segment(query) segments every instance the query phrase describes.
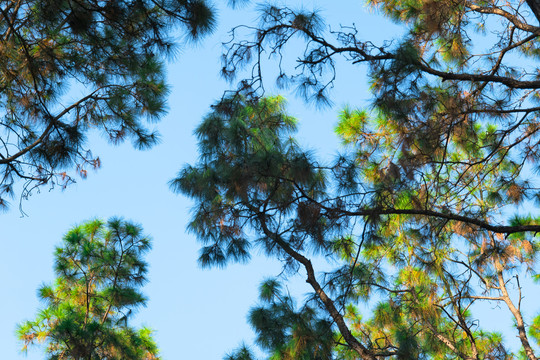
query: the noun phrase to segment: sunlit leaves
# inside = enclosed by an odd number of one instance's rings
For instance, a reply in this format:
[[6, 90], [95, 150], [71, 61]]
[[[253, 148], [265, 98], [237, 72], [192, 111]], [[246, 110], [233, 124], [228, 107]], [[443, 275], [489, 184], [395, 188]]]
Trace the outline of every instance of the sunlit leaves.
[[335, 130], [336, 134], [343, 140], [344, 144], [354, 143], [360, 140], [360, 137], [363, 131], [363, 128], [366, 124], [368, 115], [366, 111], [353, 110], [347, 107], [340, 113], [340, 118]]

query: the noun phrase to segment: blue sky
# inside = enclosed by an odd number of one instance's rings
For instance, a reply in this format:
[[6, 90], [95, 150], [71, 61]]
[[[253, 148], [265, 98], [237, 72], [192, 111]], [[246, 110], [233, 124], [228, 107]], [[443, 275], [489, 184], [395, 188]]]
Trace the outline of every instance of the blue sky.
[[[171, 88], [168, 113], [157, 126], [162, 135], [162, 143], [149, 151], [135, 151], [129, 143], [113, 147], [94, 133], [90, 140], [91, 148], [102, 160], [102, 168], [64, 190], [44, 188], [22, 204], [27, 217], [23, 217], [18, 209], [18, 199], [14, 199], [11, 209], [0, 216], [0, 288], [5, 291], [0, 298], [0, 348], [4, 359], [42, 359], [42, 349], [30, 350], [26, 356], [20, 352], [21, 345], [14, 335], [16, 324], [34, 316], [40, 306], [35, 292], [41, 284], [53, 282], [53, 250], [69, 227], [89, 219], [121, 216], [139, 223], [153, 238], [153, 249], [147, 258], [150, 265], [149, 282], [143, 290], [149, 299], [148, 306], [139, 312], [135, 323], [146, 325], [156, 330], [155, 336], [164, 359], [218, 359], [244, 341], [251, 343], [253, 333], [245, 321], [249, 308], [256, 303], [258, 285], [266, 277], [278, 275], [281, 264], [257, 256], [247, 265], [233, 265], [223, 269], [201, 270], [196, 263], [199, 246], [194, 236], [185, 231], [192, 202], [169, 191], [167, 183], [183, 165], [197, 161], [197, 145], [192, 132], [209, 108], [230, 86], [219, 78], [221, 43], [228, 40], [227, 31], [235, 24], [249, 23], [258, 16], [251, 9], [235, 10], [221, 8], [218, 17], [218, 27], [213, 35], [194, 45], [182, 45], [179, 54], [168, 63], [168, 77]], [[329, 159], [339, 150], [339, 143], [333, 132], [338, 112], [344, 105], [364, 106], [368, 104], [369, 96], [363, 67], [341, 67], [332, 96], [336, 106], [324, 110], [311, 108], [287, 93], [290, 113], [300, 120], [299, 139], [301, 144], [315, 150], [316, 154]], [[356, 23], [366, 37], [394, 38], [400, 34], [398, 28], [363, 8], [362, 2], [341, 0], [330, 3], [321, 1], [287, 2], [288, 6], [319, 10], [331, 25]], [[295, 293], [300, 294], [307, 291], [302, 276], [297, 276], [291, 284]], [[270, 86], [268, 93], [275, 93]]]

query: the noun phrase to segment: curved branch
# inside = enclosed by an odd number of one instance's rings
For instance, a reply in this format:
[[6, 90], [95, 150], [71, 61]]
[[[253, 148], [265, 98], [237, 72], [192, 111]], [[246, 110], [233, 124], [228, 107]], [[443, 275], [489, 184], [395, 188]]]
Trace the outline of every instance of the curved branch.
[[[523, 81], [508, 77], [488, 74], [454, 73], [437, 70], [419, 61], [417, 65], [421, 71], [440, 77], [443, 81], [448, 80], [456, 80], [476, 82], [491, 82], [502, 84], [510, 88], [519, 89], [536, 89], [540, 87], [540, 80]], [[308, 31], [304, 29], [296, 29], [289, 25], [279, 25], [268, 30], [274, 30], [279, 27], [280, 28], [294, 29], [301, 31], [314, 42], [333, 51], [332, 55], [340, 53], [353, 53], [361, 57], [351, 62], [354, 64], [362, 62], [390, 60], [397, 59], [395, 55], [390, 53], [384, 52], [378, 55], [372, 55], [360, 48], [351, 46], [345, 47], [340, 47], [336, 46]], [[540, 35], [540, 27], [532, 27], [531, 31], [535, 34], [532, 39]], [[300, 60], [303, 63], [309, 63], [308, 61]], [[315, 61], [320, 63], [320, 60]]]
[[[507, 19], [514, 25], [521, 30], [533, 33], [540, 34], [540, 27], [534, 26], [526, 23], [520, 20], [517, 16], [512, 14], [497, 7], [485, 7], [470, 3], [467, 3], [467, 7], [474, 11], [479, 13], [499, 15]], [[539, 10], [539, 4], [538, 0], [527, 0], [527, 2], [535, 14], [538, 19], [537, 11]], [[531, 7], [531, 4], [536, 7], [535, 8]]]
[[538, 89], [540, 86], [540, 81], [536, 80], [530, 81], [523, 81], [508, 77], [486, 74], [454, 73], [437, 70], [423, 63], [418, 62], [417, 65], [421, 71], [440, 77], [442, 81], [449, 80], [455, 80], [477, 82], [484, 82], [499, 83], [514, 89]]
[[296, 251], [285, 241], [278, 235], [274, 233], [268, 228], [264, 214], [253, 208], [252, 210], [256, 212], [259, 223], [265, 235], [273, 240], [290, 256], [298, 262], [302, 264], [306, 270], [307, 274], [307, 278], [306, 282], [310, 284], [336, 324], [345, 341], [360, 355], [362, 359], [369, 360], [375, 360], [378, 358], [355, 338], [349, 329], [343, 317], [336, 308], [334, 303], [322, 288], [316, 279], [314, 270], [311, 261]]
[[511, 234], [523, 232], [540, 232], [540, 225], [518, 225], [514, 226], [494, 225], [486, 221], [462, 215], [455, 214], [448, 212], [442, 212], [424, 209], [407, 209], [385, 208], [376, 208], [368, 209], [366, 208], [354, 211], [343, 209], [338, 209], [327, 206], [319, 202], [310, 196], [297, 184], [293, 182], [295, 187], [299, 190], [303, 197], [314, 203], [318, 204], [322, 208], [330, 213], [339, 214], [347, 216], [368, 216], [391, 215], [417, 215], [437, 218], [460, 222], [477, 226], [482, 229], [496, 233], [505, 234]]

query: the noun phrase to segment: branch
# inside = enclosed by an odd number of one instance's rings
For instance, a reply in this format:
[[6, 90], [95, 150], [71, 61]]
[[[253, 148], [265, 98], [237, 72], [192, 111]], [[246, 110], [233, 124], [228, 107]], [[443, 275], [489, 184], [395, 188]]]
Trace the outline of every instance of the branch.
[[[521, 81], [513, 78], [487, 74], [454, 73], [437, 70], [424, 63], [418, 62], [416, 65], [423, 71], [429, 74], [437, 76], [445, 80], [456, 80], [478, 82], [491, 82], [500, 83], [510, 88], [521, 89], [537, 89], [540, 85], [540, 81]], [[357, 47], [338, 47], [317, 36], [306, 30], [300, 30], [305, 34], [313, 41], [332, 50], [332, 55], [339, 53], [354, 53], [362, 57], [351, 62], [354, 64], [367, 61], [378, 61], [395, 59], [396, 55], [385, 52], [379, 55], [372, 55]], [[535, 34], [534, 38], [540, 35], [540, 27], [532, 27], [529, 30]], [[289, 28], [291, 26], [281, 25], [281, 27]], [[304, 63], [310, 63], [307, 61], [300, 61]]]
[[416, 65], [420, 68], [419, 69], [429, 74], [437, 76], [443, 80], [455, 80], [477, 82], [484, 82], [501, 83], [509, 88], [518, 89], [536, 89], [540, 87], [540, 81], [537, 80], [533, 81], [523, 81], [508, 77], [492, 75], [463, 73], [454, 73], [437, 70], [423, 63], [418, 62]]
[[[497, 7], [484, 7], [476, 5], [471, 3], [467, 3], [467, 7], [476, 12], [488, 14], [492, 14], [501, 16], [507, 19], [514, 25], [521, 30], [533, 33], [540, 34], [540, 27], [534, 26], [526, 23], [520, 20], [517, 16], [512, 14]], [[526, 0], [529, 5], [535, 14], [536, 17], [539, 18], [537, 11], [539, 10], [539, 0]]]
[[501, 268], [503, 268], [499, 260], [495, 263], [497, 270], [497, 276], [502, 294], [502, 298], [515, 318], [520, 340], [527, 356], [528, 360], [537, 360], [533, 350], [528, 340], [527, 333], [525, 328], [525, 324], [520, 310], [516, 308], [511, 299], [506, 287]]
[[482, 229], [501, 234], [510, 234], [524, 232], [540, 232], [540, 225], [522, 225], [512, 226], [494, 225], [482, 220], [466, 216], [454, 214], [447, 212], [441, 212], [424, 209], [406, 209], [384, 208], [363, 209], [355, 211], [345, 210], [328, 207], [317, 201], [306, 193], [301, 187], [293, 181], [294, 185], [301, 193], [305, 198], [312, 202], [317, 204], [330, 213], [340, 213], [347, 216], [366, 216], [389, 215], [418, 215], [430, 217], [434, 217], [453, 221], [457, 221], [472, 225], [478, 226]]
[[290, 256], [295, 260], [303, 265], [307, 273], [307, 278], [306, 282], [310, 284], [318, 296], [337, 325], [340, 332], [347, 343], [360, 355], [362, 359], [369, 360], [376, 360], [377, 358], [363, 345], [353, 336], [346, 323], [343, 317], [338, 311], [333, 301], [328, 296], [317, 281], [311, 261], [296, 251], [285, 241], [279, 236], [271, 231], [268, 227], [266, 223], [265, 215], [254, 208], [250, 206], [253, 211], [257, 213], [257, 218], [264, 233], [267, 236], [273, 240]]
[[431, 331], [431, 332], [436, 338], [444, 344], [459, 357], [463, 359], [469, 360], [473, 360], [477, 358], [468, 356], [462, 352], [456, 347], [454, 342], [453, 342], [438, 331], [429, 320], [427, 320], [422, 323]]
[[0, 164], [6, 164], [11, 162], [15, 160], [19, 157], [27, 153], [36, 147], [43, 142], [43, 141], [49, 134], [59, 119], [74, 108], [78, 107], [85, 101], [89, 99], [94, 97], [96, 93], [105, 88], [101, 88], [97, 89], [90, 94], [82, 98], [65, 109], [51, 120], [46, 128], [38, 139], [37, 139], [31, 144], [25, 148], [13, 155], [8, 157], [2, 157], [0, 160]]
[[524, 232], [540, 232], [540, 225], [522, 225], [512, 226], [494, 225], [484, 221], [470, 217], [449, 213], [438, 212], [433, 210], [411, 209], [396, 209], [392, 208], [388, 209], [364, 209], [356, 211], [341, 210], [325, 207], [324, 205], [320, 204], [325, 209], [333, 212], [337, 211], [349, 216], [366, 216], [389, 215], [418, 215], [438, 218], [462, 222], [468, 224], [477, 226], [481, 228], [495, 233], [510, 234]]

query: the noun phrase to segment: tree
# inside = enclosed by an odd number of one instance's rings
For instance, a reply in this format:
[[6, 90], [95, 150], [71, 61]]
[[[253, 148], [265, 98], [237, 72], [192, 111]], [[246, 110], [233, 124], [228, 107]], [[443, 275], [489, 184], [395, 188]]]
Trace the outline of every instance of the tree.
[[[314, 294], [298, 309], [291, 298], [283, 294], [277, 279], [266, 282], [261, 289], [261, 305], [251, 311], [250, 320], [258, 335], [257, 342], [272, 358], [301, 359], [459, 358], [463, 359], [510, 358], [512, 353], [499, 334], [482, 328], [472, 313], [472, 304], [484, 303], [504, 305], [515, 319], [515, 331], [521, 341], [523, 356], [536, 359], [532, 340], [540, 341], [538, 329], [539, 316], [529, 323], [521, 311], [522, 294], [517, 271], [526, 270], [535, 275], [538, 247], [535, 232], [539, 230], [539, 219], [514, 219], [509, 226], [494, 224], [495, 213], [506, 201], [485, 200], [486, 194], [499, 190], [501, 174], [511, 168], [510, 159], [501, 159], [500, 165], [483, 175], [483, 185], [467, 184], [464, 191], [442, 181], [443, 177], [457, 175], [439, 171], [438, 167], [424, 169], [423, 178], [404, 174], [403, 168], [388, 161], [388, 152], [394, 152], [395, 139], [385, 123], [372, 123], [364, 111], [343, 110], [337, 130], [349, 149], [334, 164], [325, 165], [294, 142], [295, 120], [286, 114], [282, 97], [247, 100], [237, 94], [218, 103], [197, 129], [201, 157], [198, 164], [185, 167], [171, 183], [172, 188], [197, 200], [190, 228], [204, 244], [199, 260], [203, 266], [223, 265], [230, 261], [248, 261], [253, 246], [283, 262], [285, 271], [297, 272], [302, 269]], [[356, 308], [359, 302], [368, 302], [376, 293], [380, 301], [364, 318]], [[229, 359], [249, 359], [254, 357], [246, 348], [239, 348]], [[334, 268], [322, 274], [316, 273], [316, 264], [324, 260]], [[453, 148], [446, 156], [451, 159], [459, 156], [462, 150]], [[413, 188], [423, 179], [425, 187]]]
[[203, 0], [66, 0], [60, 1], [8, 0], [0, 2], [0, 119], [0, 206], [6, 206], [7, 198], [14, 195], [14, 185], [18, 179], [24, 182], [22, 197], [28, 196], [34, 188], [47, 184], [65, 186], [74, 180], [67, 171], [74, 165], [82, 177], [86, 176], [88, 168], [100, 167], [100, 159], [92, 154], [86, 143], [87, 134], [94, 129], [100, 131], [115, 144], [129, 138], [137, 149], [145, 149], [158, 142], [158, 134], [146, 125], [144, 121], [155, 122], [165, 113], [168, 88], [164, 80], [163, 57], [175, 52], [175, 44], [170, 36], [171, 30], [182, 27], [190, 38], [196, 39], [212, 29], [214, 22], [213, 9]]
[[150, 237], [143, 235], [140, 226], [114, 217], [106, 223], [99, 220], [88, 221], [70, 230], [64, 237], [62, 246], [57, 248], [55, 254], [55, 271], [57, 278], [54, 284], [41, 287], [38, 292], [41, 299], [47, 304], [46, 308], [40, 311], [35, 320], [25, 322], [18, 327], [18, 334], [26, 350], [28, 346], [39, 342], [47, 345], [48, 359], [82, 359], [86, 360], [99, 359], [147, 359], [158, 359], [158, 349], [151, 335], [152, 331], [147, 328], [135, 329], [128, 324], [134, 310], [145, 305], [146, 300], [139, 288], [146, 282], [147, 266], [142, 257], [150, 248]]
[[[239, 90], [219, 104], [199, 128], [201, 162], [185, 168], [172, 183], [173, 188], [196, 199], [196, 209], [191, 228], [205, 244], [200, 261], [208, 265], [249, 257], [249, 247], [257, 243], [271, 256], [283, 259], [287, 268], [303, 268], [313, 289], [313, 300], [297, 309], [278, 291], [262, 296], [262, 306], [253, 310], [250, 320], [257, 332], [259, 344], [277, 358], [427, 358], [496, 359], [513, 357], [501, 334], [484, 331], [472, 312], [477, 304], [484, 303], [505, 307], [515, 320], [515, 332], [521, 344], [518, 356], [536, 360], [540, 317], [525, 318], [522, 308], [521, 276], [537, 278], [540, 220], [535, 213], [525, 215], [518, 206], [532, 209], [540, 194], [536, 174], [539, 164], [538, 122], [540, 9], [537, 1], [415, 1], [373, 0], [368, 4], [406, 28], [406, 36], [379, 44], [362, 38], [354, 25], [327, 32], [320, 14], [269, 5], [261, 9], [260, 25], [235, 27], [224, 61], [223, 75], [235, 80], [246, 66], [252, 66], [249, 78], [241, 80]], [[278, 58], [278, 84], [295, 86], [304, 99], [326, 103], [337, 71], [336, 58], [341, 57], [353, 64], [366, 64], [374, 100], [369, 109], [344, 108], [336, 130], [346, 148], [334, 164], [323, 164], [285, 135], [295, 128], [279, 99], [259, 99], [264, 93], [265, 53]], [[285, 66], [291, 39], [305, 43], [292, 73]], [[338, 259], [339, 267], [322, 275], [316, 273], [313, 258], [322, 253], [324, 259]], [[359, 301], [367, 301], [376, 291], [382, 300], [366, 318], [355, 307]], [[333, 351], [312, 352], [327, 341], [328, 332], [334, 332]], [[252, 358], [246, 348], [241, 348], [229, 358]], [[297, 315], [298, 321], [287, 321], [280, 306]], [[319, 321], [330, 321], [324, 333], [318, 325]]]

